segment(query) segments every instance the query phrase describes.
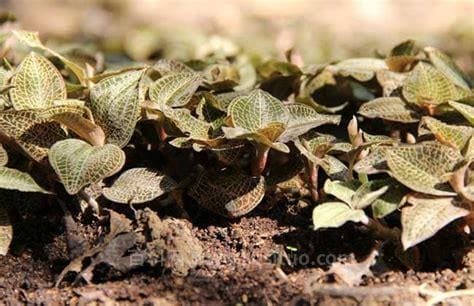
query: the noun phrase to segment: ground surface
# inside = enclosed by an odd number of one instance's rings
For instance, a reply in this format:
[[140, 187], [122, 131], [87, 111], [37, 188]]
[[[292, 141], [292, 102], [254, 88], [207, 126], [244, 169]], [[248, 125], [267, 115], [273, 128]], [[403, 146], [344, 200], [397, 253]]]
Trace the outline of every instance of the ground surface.
[[[186, 277], [178, 277], [159, 270], [142, 268], [124, 275], [105, 269], [96, 273], [93, 284], [71, 287], [66, 280], [59, 288], [54, 288], [55, 279], [67, 263], [66, 238], [60, 218], [50, 213], [27, 221], [36, 224], [26, 232], [28, 237], [15, 238], [11, 255], [0, 258], [0, 299], [8, 304], [31, 303], [50, 305], [61, 305], [66, 301], [83, 305], [96, 302], [109, 303], [164, 305], [187, 304], [234, 304], [347, 305], [365, 304], [420, 305], [427, 299], [413, 290], [418, 285], [425, 284], [431, 289], [444, 291], [474, 288], [474, 254], [472, 250], [472, 239], [453, 239], [449, 228], [439, 235], [440, 238], [428, 241], [422, 250], [425, 264], [420, 272], [403, 269], [399, 263], [391, 262], [391, 254], [385, 254], [382, 263], [374, 275], [365, 277], [355, 293], [339, 277], [328, 272], [329, 264], [337, 258], [347, 262], [359, 261], [369, 254], [374, 246], [374, 240], [371, 233], [349, 227], [332, 231], [314, 232], [309, 227], [309, 208], [300, 202], [292, 204], [279, 203], [269, 210], [264, 210], [264, 205], [246, 217], [230, 222], [199, 210], [192, 214], [193, 232], [202, 244], [205, 257], [203, 263]], [[93, 219], [81, 226], [80, 232], [91, 242], [98, 228]], [[462, 299], [451, 299], [452, 305], [468, 305], [473, 301], [466, 297]], [[386, 288], [376, 292], [363, 290], [380, 287]], [[439, 252], [438, 256], [430, 255]]]

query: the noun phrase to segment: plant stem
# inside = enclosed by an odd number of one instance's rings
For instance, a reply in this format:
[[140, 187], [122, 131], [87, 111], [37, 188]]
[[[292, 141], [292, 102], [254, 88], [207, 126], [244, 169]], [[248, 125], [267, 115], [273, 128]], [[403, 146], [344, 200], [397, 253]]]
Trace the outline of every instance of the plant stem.
[[256, 147], [256, 153], [253, 160], [251, 172], [253, 176], [260, 176], [263, 172], [265, 168], [267, 161], [268, 157], [268, 153], [270, 149], [271, 148], [263, 144], [257, 144]]
[[398, 241], [400, 237], [400, 232], [396, 229], [392, 229], [385, 226], [375, 219], [369, 218], [369, 222], [366, 226], [375, 232], [375, 233], [381, 237], [391, 240], [396, 241]]
[[368, 180], [368, 175], [365, 173], [358, 173], [358, 178], [361, 183], [366, 183], [370, 180]]
[[318, 182], [318, 174], [319, 166], [308, 160], [306, 160], [306, 171], [308, 183], [308, 188], [310, 192], [311, 198], [314, 202], [315, 202], [319, 201]]
[[78, 196], [88, 203], [88, 204], [92, 209], [97, 216], [101, 215], [100, 214], [100, 212], [99, 205], [95, 199], [90, 196], [82, 189], [81, 189], [78, 194]]

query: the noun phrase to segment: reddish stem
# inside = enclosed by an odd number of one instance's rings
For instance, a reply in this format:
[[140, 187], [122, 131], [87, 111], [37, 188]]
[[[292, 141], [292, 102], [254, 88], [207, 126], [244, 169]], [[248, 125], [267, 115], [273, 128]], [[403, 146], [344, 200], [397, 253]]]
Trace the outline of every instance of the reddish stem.
[[252, 165], [251, 172], [253, 176], [260, 176], [263, 172], [265, 168], [267, 161], [268, 157], [268, 153], [270, 149], [271, 148], [267, 146], [262, 144], [257, 144], [256, 147], [256, 153], [252, 162]]
[[318, 174], [319, 166], [310, 161], [307, 161], [306, 166], [306, 171], [308, 183], [308, 188], [310, 192], [311, 198], [314, 202], [315, 202], [319, 201], [320, 195], [319, 197], [318, 186]]

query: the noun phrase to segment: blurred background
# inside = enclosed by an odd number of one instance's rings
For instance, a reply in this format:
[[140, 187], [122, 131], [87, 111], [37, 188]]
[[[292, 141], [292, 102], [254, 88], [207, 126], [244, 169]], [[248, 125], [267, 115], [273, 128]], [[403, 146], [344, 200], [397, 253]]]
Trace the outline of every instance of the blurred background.
[[135, 60], [147, 59], [159, 50], [159, 55], [174, 58], [198, 58], [210, 50], [218, 48], [230, 53], [240, 48], [250, 54], [260, 54], [264, 57], [283, 57], [284, 52], [293, 46], [306, 63], [318, 63], [355, 56], [370, 56], [388, 52], [390, 47], [407, 38], [415, 39], [422, 45], [436, 46], [450, 53], [464, 69], [472, 71], [474, 55], [474, 0], [209, 0], [205, 1], [191, 0], [0, 0], [1, 11], [9, 11], [15, 14], [22, 28], [39, 31], [42, 37], [52, 43], [63, 40], [81, 42], [90, 42], [110, 52], [124, 52]]

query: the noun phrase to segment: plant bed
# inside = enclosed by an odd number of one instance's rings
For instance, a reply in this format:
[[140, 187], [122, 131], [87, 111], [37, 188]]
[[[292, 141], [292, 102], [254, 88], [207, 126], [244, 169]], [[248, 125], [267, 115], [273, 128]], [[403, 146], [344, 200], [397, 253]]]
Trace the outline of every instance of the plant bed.
[[0, 298], [9, 301], [55, 304], [69, 298], [73, 303], [108, 302], [172, 304], [187, 303], [301, 304], [374, 302], [379, 303], [469, 301], [473, 294], [473, 254], [472, 247], [474, 188], [474, 110], [472, 82], [445, 53], [431, 47], [420, 47], [410, 40], [398, 44], [385, 56], [349, 59], [317, 65], [301, 65], [288, 51], [286, 60], [253, 59], [243, 52], [216, 50], [197, 60], [151, 59], [138, 63], [127, 59], [116, 62], [80, 48], [60, 53], [43, 44], [37, 33], [14, 29], [1, 37], [3, 64], [0, 68], [0, 154], [0, 253]]

